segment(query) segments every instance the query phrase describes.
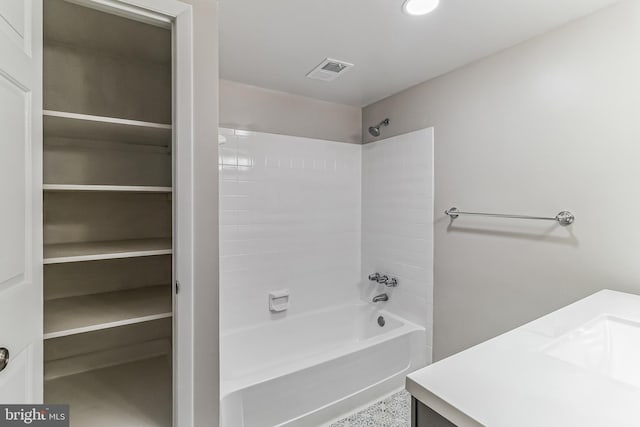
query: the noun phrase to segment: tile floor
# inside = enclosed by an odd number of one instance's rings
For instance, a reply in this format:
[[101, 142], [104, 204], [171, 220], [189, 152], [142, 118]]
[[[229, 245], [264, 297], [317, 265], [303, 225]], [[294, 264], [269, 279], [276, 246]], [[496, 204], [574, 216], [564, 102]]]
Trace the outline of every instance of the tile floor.
[[403, 390], [380, 401], [375, 403], [363, 410], [339, 421], [329, 427], [410, 427], [410, 397], [409, 393]]

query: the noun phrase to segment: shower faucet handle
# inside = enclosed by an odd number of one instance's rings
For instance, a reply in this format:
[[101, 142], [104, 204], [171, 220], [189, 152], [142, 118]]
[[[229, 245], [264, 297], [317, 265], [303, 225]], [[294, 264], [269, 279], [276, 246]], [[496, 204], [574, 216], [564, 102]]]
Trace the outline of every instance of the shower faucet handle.
[[389, 277], [385, 275], [380, 275], [382, 274], [375, 272], [377, 273], [370, 274], [368, 277], [369, 280], [373, 282], [378, 282], [376, 283], [382, 284], [386, 283], [389, 279]]
[[395, 278], [389, 278], [383, 283], [388, 287], [397, 287], [398, 285], [398, 280]]
[[378, 282], [378, 281], [380, 278], [381, 277], [379, 273], [375, 272], [377, 273], [371, 274], [368, 277], [369, 281], [373, 281]]
[[390, 277], [386, 275], [381, 275], [381, 274], [376, 272], [376, 273], [371, 274], [367, 277], [370, 281], [380, 283], [378, 284], [383, 284], [388, 287], [396, 287], [398, 286], [398, 282], [397, 278]]

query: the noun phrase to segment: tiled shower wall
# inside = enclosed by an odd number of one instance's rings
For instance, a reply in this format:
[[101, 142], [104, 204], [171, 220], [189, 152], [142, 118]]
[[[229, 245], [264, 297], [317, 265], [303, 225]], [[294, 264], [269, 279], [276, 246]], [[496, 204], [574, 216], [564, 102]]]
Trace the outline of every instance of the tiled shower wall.
[[[220, 182], [221, 326], [223, 331], [333, 306], [368, 301], [377, 293], [388, 292], [391, 300], [379, 306], [427, 328], [431, 344], [433, 270], [433, 129], [427, 129], [368, 144], [364, 146], [282, 135], [222, 129], [219, 156]], [[268, 292], [289, 288], [291, 307], [285, 314], [271, 314], [268, 308]], [[400, 285], [393, 289], [371, 283], [365, 277], [375, 271], [399, 278]]]
[[[360, 277], [361, 213], [361, 146], [357, 145], [281, 135], [221, 129], [219, 152], [220, 186], [220, 275], [221, 327], [223, 331], [332, 306], [357, 302]], [[290, 289], [290, 308], [285, 314], [271, 314], [268, 307], [268, 292], [282, 289]]]
[[[427, 328], [427, 343], [432, 346], [433, 283], [433, 129], [430, 128], [363, 145], [362, 176], [362, 272], [361, 296], [367, 300], [378, 293], [387, 292], [390, 296], [389, 302], [385, 303], [386, 309]], [[368, 282], [365, 278], [375, 271], [399, 278], [399, 285], [395, 288], [388, 288]]]

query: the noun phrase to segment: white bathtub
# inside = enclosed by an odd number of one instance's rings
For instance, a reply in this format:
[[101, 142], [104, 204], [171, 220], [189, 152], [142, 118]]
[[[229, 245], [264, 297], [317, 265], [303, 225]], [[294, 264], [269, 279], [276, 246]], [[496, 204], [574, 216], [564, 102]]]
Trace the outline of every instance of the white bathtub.
[[[221, 406], [222, 427], [254, 427], [295, 426], [316, 427], [324, 424], [403, 387], [406, 374], [427, 365], [426, 329], [368, 304], [348, 306], [277, 320], [254, 327], [231, 331], [221, 336], [222, 398]], [[379, 326], [377, 320], [381, 314], [386, 322], [384, 327]]]

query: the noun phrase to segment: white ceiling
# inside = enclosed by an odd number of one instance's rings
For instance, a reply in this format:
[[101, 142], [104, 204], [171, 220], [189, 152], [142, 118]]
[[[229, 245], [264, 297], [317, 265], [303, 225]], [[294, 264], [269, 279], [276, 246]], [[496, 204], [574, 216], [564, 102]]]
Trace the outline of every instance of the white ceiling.
[[[420, 17], [405, 16], [401, 11], [402, 0], [220, 0], [220, 53], [222, 78], [339, 103], [364, 106], [542, 33], [616, 2], [618, 0], [441, 0], [441, 5], [434, 13]], [[354, 63], [354, 67], [331, 83], [308, 79], [304, 76], [326, 57]]]

